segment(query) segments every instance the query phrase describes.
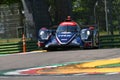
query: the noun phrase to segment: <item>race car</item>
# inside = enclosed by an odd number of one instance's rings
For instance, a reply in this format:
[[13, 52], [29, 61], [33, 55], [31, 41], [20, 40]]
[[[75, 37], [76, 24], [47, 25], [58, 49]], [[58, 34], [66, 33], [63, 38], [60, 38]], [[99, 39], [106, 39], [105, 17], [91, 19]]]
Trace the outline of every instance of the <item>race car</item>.
[[38, 47], [42, 48], [43, 49], [50, 49], [65, 48], [73, 47], [88, 48], [93, 48], [97, 47], [95, 48], [99, 47], [99, 38], [98, 31], [95, 27], [91, 26], [87, 27], [82, 29], [78, 24], [78, 23], [72, 20], [70, 16], [69, 15], [65, 21], [60, 23], [57, 28], [56, 30], [51, 30], [44, 27], [39, 30], [38, 35]]

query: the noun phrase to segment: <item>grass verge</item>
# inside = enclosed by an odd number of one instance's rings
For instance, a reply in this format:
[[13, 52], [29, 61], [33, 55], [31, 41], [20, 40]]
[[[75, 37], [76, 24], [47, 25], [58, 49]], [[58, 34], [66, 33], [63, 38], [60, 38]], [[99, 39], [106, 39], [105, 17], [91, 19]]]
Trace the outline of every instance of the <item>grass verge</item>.
[[95, 67], [97, 68], [107, 68], [116, 67], [120, 67], [120, 63], [113, 63], [115, 64], [110, 64], [98, 66]]

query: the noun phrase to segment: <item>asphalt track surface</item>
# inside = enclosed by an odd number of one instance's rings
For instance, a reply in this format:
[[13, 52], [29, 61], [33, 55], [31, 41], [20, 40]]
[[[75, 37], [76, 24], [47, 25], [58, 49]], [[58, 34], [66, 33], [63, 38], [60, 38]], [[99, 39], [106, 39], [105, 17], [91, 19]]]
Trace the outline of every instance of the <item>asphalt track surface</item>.
[[[33, 67], [46, 65], [61, 64], [68, 62], [73, 62], [84, 61], [95, 60], [104, 59], [119, 58], [120, 56], [120, 49], [118, 48], [116, 49], [104, 49], [88, 50], [78, 50], [70, 51], [72, 50], [64, 51], [60, 51], [44, 52], [34, 52], [30, 53], [18, 54], [10, 55], [0, 56], [0, 71], [7, 70], [9, 70], [20, 69]], [[115, 74], [117, 75], [72, 75], [52, 76], [48, 75], [38, 76], [0, 76], [0, 80], [120, 80], [120, 76], [119, 76], [120, 74]]]

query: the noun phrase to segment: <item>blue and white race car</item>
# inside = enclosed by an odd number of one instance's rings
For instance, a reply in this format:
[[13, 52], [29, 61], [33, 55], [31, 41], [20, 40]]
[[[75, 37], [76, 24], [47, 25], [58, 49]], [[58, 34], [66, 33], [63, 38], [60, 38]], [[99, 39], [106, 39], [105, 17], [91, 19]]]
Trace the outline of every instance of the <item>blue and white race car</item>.
[[98, 48], [99, 46], [99, 39], [98, 30], [94, 28], [96, 27], [89, 27], [81, 29], [80, 27], [75, 21], [71, 20], [70, 16], [68, 16], [68, 18], [63, 22], [61, 22], [56, 30], [57, 31], [46, 29], [48, 28], [41, 28], [39, 31], [38, 37], [39, 35], [38, 42], [38, 47], [45, 49], [53, 49], [60, 48], [75, 47], [90, 48], [96, 48], [94, 47]]

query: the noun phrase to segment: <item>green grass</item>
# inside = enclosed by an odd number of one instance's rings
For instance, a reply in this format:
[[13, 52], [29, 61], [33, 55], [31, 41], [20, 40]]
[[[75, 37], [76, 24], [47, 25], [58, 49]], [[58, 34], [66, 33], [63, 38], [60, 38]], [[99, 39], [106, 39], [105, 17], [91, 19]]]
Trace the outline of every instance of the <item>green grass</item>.
[[95, 67], [97, 68], [107, 68], [116, 67], [120, 67], [120, 63], [116, 63], [114, 64], [110, 64], [98, 66]]

